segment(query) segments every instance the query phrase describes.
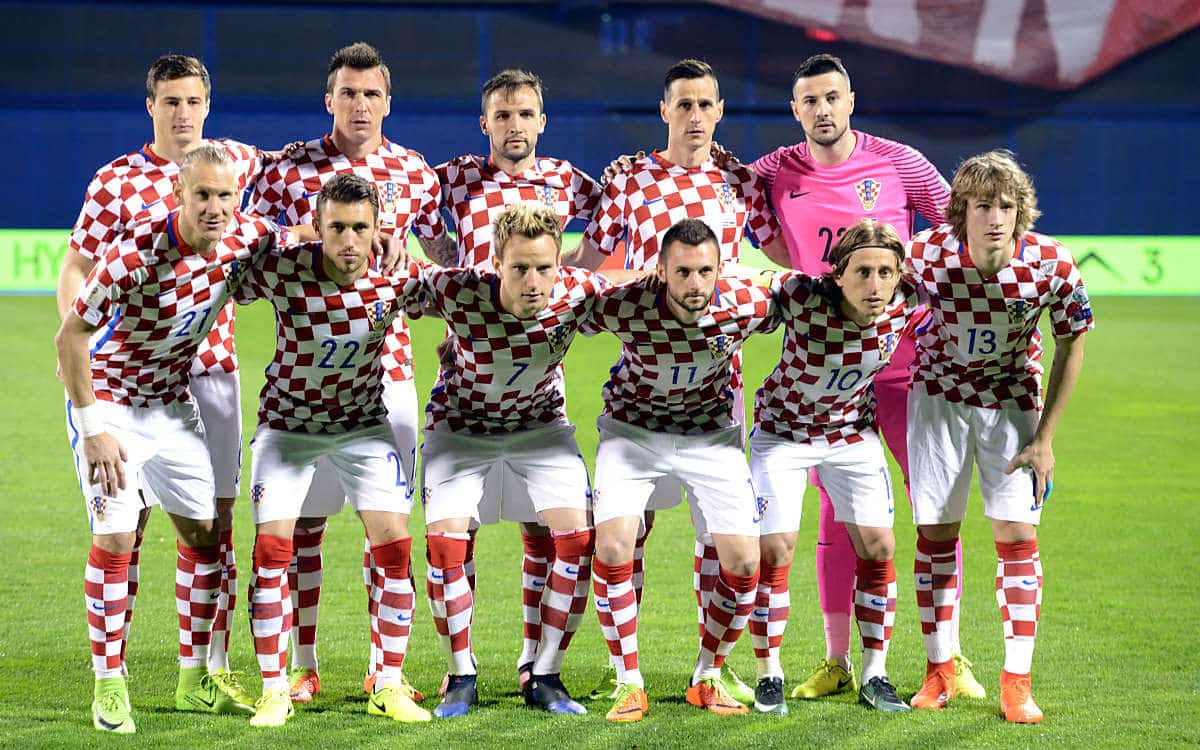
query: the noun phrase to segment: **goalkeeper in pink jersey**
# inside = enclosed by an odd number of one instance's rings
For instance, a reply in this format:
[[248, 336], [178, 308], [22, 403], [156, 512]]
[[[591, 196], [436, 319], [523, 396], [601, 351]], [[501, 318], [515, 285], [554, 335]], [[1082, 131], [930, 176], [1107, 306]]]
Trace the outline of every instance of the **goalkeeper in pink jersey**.
[[[829, 252], [846, 229], [866, 217], [892, 225], [905, 243], [911, 235], [914, 211], [933, 224], [941, 224], [949, 197], [948, 186], [930, 162], [912, 147], [851, 129], [850, 118], [856, 102], [847, 71], [838, 57], [821, 53], [805, 60], [794, 74], [792, 112], [806, 134], [802, 142], [779, 148], [751, 165], [763, 184], [786, 239], [787, 256], [765, 247], [771, 260], [814, 276], [830, 270]], [[793, 690], [791, 696], [810, 699], [858, 688], [849, 655], [855, 563], [855, 552], [844, 525], [835, 520], [834, 507], [818, 476], [812, 481], [820, 490], [820, 520], [816, 562], [819, 593], [826, 635], [827, 655], [806, 681]], [[909, 365], [915, 356], [912, 338], [906, 335], [875, 382], [878, 427], [907, 480], [906, 411]], [[776, 586], [786, 581], [793, 554], [795, 536], [764, 531], [762, 542], [763, 563], [773, 568]], [[956, 618], [951, 627], [958, 695], [982, 698], [986, 692], [970, 672], [970, 662], [961, 655]], [[788, 598], [773, 596], [774, 608], [757, 608], [750, 629], [765, 632], [768, 623], [787, 618]], [[956, 580], [961, 581], [961, 547], [956, 555]], [[962, 591], [956, 582], [956, 597]]]

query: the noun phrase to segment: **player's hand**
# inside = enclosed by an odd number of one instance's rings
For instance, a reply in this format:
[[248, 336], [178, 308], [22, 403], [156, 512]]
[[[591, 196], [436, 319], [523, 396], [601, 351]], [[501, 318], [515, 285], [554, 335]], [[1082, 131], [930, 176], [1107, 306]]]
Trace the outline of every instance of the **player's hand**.
[[717, 167], [722, 169], [729, 170], [741, 166], [741, 162], [737, 158], [732, 152], [726, 149], [717, 142], [713, 141], [710, 146], [710, 155]]
[[398, 269], [408, 266], [409, 258], [406, 248], [406, 239], [395, 234], [387, 235], [378, 232], [374, 239], [374, 251], [380, 260], [379, 265], [380, 271], [386, 275], [394, 274]]
[[646, 155], [644, 151], [640, 150], [634, 155], [622, 155], [613, 160], [605, 169], [601, 176], [601, 186], [606, 186], [617, 174], [631, 170], [635, 161], [645, 158]]
[[304, 145], [304, 141], [294, 141], [287, 144], [281, 149], [273, 151], [262, 151], [264, 162], [267, 164], [272, 164], [291, 157], [300, 151]]
[[437, 347], [436, 351], [439, 363], [443, 369], [449, 369], [453, 367], [454, 363], [454, 353], [451, 339], [447, 336]]
[[123, 465], [128, 459], [124, 448], [114, 436], [105, 432], [84, 439], [83, 446], [84, 457], [87, 464], [87, 474], [89, 482], [98, 487], [104, 496], [115, 497], [118, 489], [126, 488], [126, 479]]
[[1029, 444], [1009, 462], [1005, 469], [1005, 474], [1011, 474], [1021, 468], [1028, 468], [1032, 470], [1034, 477], [1034, 505], [1039, 506], [1047, 499], [1051, 490], [1055, 460], [1050, 443], [1035, 440]]

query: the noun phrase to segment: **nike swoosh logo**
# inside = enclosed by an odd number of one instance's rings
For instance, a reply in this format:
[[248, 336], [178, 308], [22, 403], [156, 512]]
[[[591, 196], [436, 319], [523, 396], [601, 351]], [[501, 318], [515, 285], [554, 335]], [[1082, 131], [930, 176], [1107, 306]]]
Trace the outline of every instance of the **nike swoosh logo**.
[[206, 700], [198, 696], [191, 696], [191, 698], [194, 702], [204, 706], [209, 709], [212, 709], [215, 704], [216, 697]]
[[162, 201], [161, 197], [160, 199], [153, 201], [149, 203], [143, 202], [140, 210], [146, 210]]
[[732, 610], [736, 610], [736, 604], [727, 600], [722, 600], [722, 606], [727, 609]]
[[96, 716], [96, 720], [105, 730], [111, 731], [123, 726], [124, 722], [116, 723], [116, 724], [105, 721], [102, 717]]
[[596, 607], [599, 608], [607, 609], [610, 607], [610, 603], [607, 600], [603, 601], [597, 600], [595, 603]]
[[630, 713], [639, 712], [642, 710], [640, 707], [636, 706], [631, 708], [621, 709], [616, 712], [619, 714], [626, 714]]
[[838, 686], [839, 690], [852, 683], [850, 678], [843, 678], [839, 679]]
[[539, 579], [536, 579], [531, 582], [532, 587], [544, 587], [547, 581]]
[[213, 592], [210, 596], [210, 601], [214, 601], [220, 598], [220, 593], [218, 592]]
[[888, 510], [889, 514], [895, 513], [894, 512], [894, 507], [889, 507]]
[[407, 616], [402, 613], [398, 613], [396, 616], [396, 620], [399, 622], [406, 622], [412, 619], [412, 615], [407, 615]]
[[871, 605], [879, 607], [886, 606], [887, 602], [885, 600], [881, 600], [873, 597], [870, 601]]
[[767, 610], [759, 610], [755, 609], [752, 616], [759, 617], [769, 617], [771, 611]]
[[107, 612], [115, 610], [120, 606], [119, 602], [107, 605], [103, 605], [97, 602], [91, 605], [92, 609], [97, 612]]
[[932, 583], [932, 579], [926, 579], [918, 577], [917, 583], [921, 585], [928, 585]]
[[564, 571], [567, 574], [573, 576], [578, 576], [580, 572], [578, 568], [574, 568], [570, 566], [565, 566]]
[[642, 206], [648, 206], [661, 201], [665, 199], [661, 197], [660, 198], [649, 200], [644, 200]]
[[1037, 580], [1023, 579], [1021, 584], [1028, 586], [1033, 586], [1038, 584]]
[[432, 571], [430, 571], [430, 576], [434, 578], [439, 580], [444, 579], [444, 574]]
[[789, 198], [794, 199], [801, 197], [810, 193], [812, 191], [795, 192], [797, 191], [789, 191]]
[[319, 191], [310, 192], [306, 192], [302, 193], [302, 199], [310, 199], [318, 195]]

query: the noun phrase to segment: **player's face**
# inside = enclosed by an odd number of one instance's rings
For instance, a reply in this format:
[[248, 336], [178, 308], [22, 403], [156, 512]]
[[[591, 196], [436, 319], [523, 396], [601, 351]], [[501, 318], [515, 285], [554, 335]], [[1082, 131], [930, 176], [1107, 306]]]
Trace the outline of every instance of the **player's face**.
[[349, 203], [329, 201], [322, 202], [317, 229], [318, 235], [322, 241], [323, 263], [326, 269], [334, 271], [331, 276], [354, 280], [365, 274], [369, 261], [374, 239], [378, 230], [378, 220], [369, 201], [364, 201]]
[[174, 193], [179, 206], [180, 229], [185, 241], [199, 249], [215, 245], [223, 236], [239, 203], [241, 196], [235, 171], [231, 164], [217, 164], [201, 163], [193, 165], [181, 173], [174, 187]]
[[363, 143], [382, 137], [382, 120], [390, 113], [391, 98], [387, 93], [387, 87], [381, 68], [358, 70], [344, 66], [337, 70], [332, 91], [325, 96], [327, 111], [334, 117], [333, 130], [337, 140], [355, 143]]
[[155, 97], [146, 99], [147, 110], [152, 119], [156, 143], [169, 143], [181, 147], [201, 141], [204, 122], [209, 112], [209, 100], [201, 78], [196, 75], [182, 78], [158, 82], [155, 87]]
[[499, 295], [501, 304], [505, 310], [519, 318], [531, 318], [547, 306], [552, 289], [557, 281], [560, 264], [559, 248], [551, 235], [542, 235], [534, 239], [514, 234], [508, 241], [503, 252], [503, 257], [493, 256], [493, 264], [500, 279]]
[[794, 85], [791, 105], [794, 116], [801, 125], [808, 139], [822, 146], [832, 146], [847, 134], [850, 118], [854, 108], [854, 93], [849, 90], [847, 78], [835, 71], [819, 75], [800, 79]]
[[717, 84], [710, 76], [693, 79], [677, 79], [671, 83], [669, 100], [660, 102], [660, 112], [663, 122], [669, 126], [669, 144], [682, 144], [694, 149], [705, 148], [711, 143], [715, 128], [723, 116], [723, 100], [717, 99]]
[[512, 91], [498, 90], [489, 95], [486, 113], [479, 119], [482, 132], [489, 137], [493, 157], [501, 157], [507, 160], [518, 162], [534, 154], [538, 137], [544, 131], [546, 116], [542, 111], [537, 93], [531, 87], [522, 87]]
[[967, 202], [966, 223], [967, 243], [972, 250], [986, 253], [1005, 250], [1014, 243], [1017, 214], [1017, 204], [1007, 193], [989, 198], [970, 197]]
[[884, 248], [874, 247], [865, 247], [854, 251], [851, 255], [847, 267], [835, 279], [843, 294], [842, 312], [856, 322], [865, 323], [881, 315], [895, 292], [900, 276], [899, 262], [894, 252]]
[[688, 245], [681, 242], [674, 242], [666, 253], [660, 252], [656, 273], [660, 282], [666, 287], [667, 303], [672, 312], [682, 323], [693, 323], [700, 319], [708, 309], [715, 291], [715, 285], [723, 267], [717, 245], [712, 242], [704, 242], [699, 245]]

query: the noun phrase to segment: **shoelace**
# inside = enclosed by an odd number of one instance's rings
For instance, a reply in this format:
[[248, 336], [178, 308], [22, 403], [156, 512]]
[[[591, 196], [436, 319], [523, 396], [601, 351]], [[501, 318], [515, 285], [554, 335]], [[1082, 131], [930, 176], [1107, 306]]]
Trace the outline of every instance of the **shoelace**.
[[125, 706], [122, 694], [117, 691], [109, 691], [102, 695], [99, 702], [102, 712], [105, 713], [116, 711], [123, 711]]
[[874, 685], [878, 695], [891, 702], [900, 702], [894, 687], [888, 682], [880, 678], [873, 678], [870, 683]]

